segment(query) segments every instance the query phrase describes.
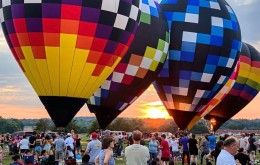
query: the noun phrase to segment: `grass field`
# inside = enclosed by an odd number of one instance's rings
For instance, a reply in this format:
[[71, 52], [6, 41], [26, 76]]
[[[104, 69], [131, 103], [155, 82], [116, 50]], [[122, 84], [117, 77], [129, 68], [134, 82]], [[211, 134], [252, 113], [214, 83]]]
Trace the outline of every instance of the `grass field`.
[[[11, 161], [11, 157], [12, 156], [8, 155], [4, 158], [3, 163], [3, 165], [9, 165], [10, 164], [12, 160]], [[123, 158], [123, 157], [116, 159], [116, 165], [125, 165], [126, 164]], [[174, 163], [176, 164], [174, 165], [181, 165], [181, 162], [179, 161]], [[257, 160], [260, 160], [260, 155], [258, 152], [257, 155]], [[204, 162], [205, 164], [205, 161]]]
[[[3, 165], [8, 165], [12, 162], [12, 158], [11, 160], [12, 156], [11, 156], [7, 154], [6, 154], [5, 158], [3, 160]], [[126, 164], [124, 158], [125, 157], [118, 157], [120, 158], [116, 158], [116, 165], [125, 165]], [[176, 165], [181, 165], [181, 162], [177, 162], [177, 163], [174, 164]]]

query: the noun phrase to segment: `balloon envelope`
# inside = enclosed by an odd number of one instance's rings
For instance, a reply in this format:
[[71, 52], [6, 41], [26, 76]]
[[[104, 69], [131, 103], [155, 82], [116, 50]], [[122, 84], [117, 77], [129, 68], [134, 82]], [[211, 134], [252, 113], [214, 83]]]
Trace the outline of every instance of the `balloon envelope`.
[[227, 82], [222, 88], [216, 95], [215, 97], [211, 99], [207, 105], [198, 113], [194, 117], [189, 124], [188, 127], [189, 130], [202, 118], [206, 115], [216, 106], [226, 97], [236, 82], [242, 84], [246, 83], [247, 79], [248, 75], [249, 77], [251, 66], [251, 58], [250, 51], [247, 45], [248, 44], [242, 43], [242, 48], [240, 53], [239, 54], [239, 59], [237, 63], [237, 65], [234, 71]]
[[260, 72], [260, 53], [252, 46], [248, 44], [245, 45], [249, 48], [248, 49], [250, 54], [250, 56], [246, 56], [251, 58], [250, 60], [246, 60], [246, 58], [244, 58], [245, 63], [247, 62], [245, 61], [250, 61], [250, 67], [249, 74], [246, 75], [246, 77], [242, 77], [245, 76], [240, 74], [239, 75], [234, 85], [230, 91], [224, 99], [212, 110], [205, 116], [205, 119], [210, 120], [214, 131], [215, 131], [223, 124], [228, 120], [238, 113], [240, 111], [249, 103], [253, 100], [253, 99], [258, 93], [260, 89], [260, 80], [259, 76]]
[[169, 43], [169, 35], [166, 22], [159, 8], [158, 4], [155, 4], [153, 0], [143, 0], [141, 6], [140, 24], [138, 27], [135, 38], [126, 55], [110, 76], [105, 82], [94, 94], [87, 102], [90, 111], [95, 114], [101, 128], [105, 128], [110, 123], [142, 94], [156, 78], [165, 61]]
[[169, 113], [174, 119], [176, 123], [181, 129], [185, 129], [191, 120], [217, 93], [228, 80], [234, 69], [241, 46], [241, 34], [238, 22], [235, 14], [229, 5], [223, 0], [212, 0], [208, 1], [194, 0], [190, 1], [184, 0], [162, 0], [160, 3], [167, 20], [170, 32], [170, 40], [169, 55], [161, 72], [154, 84], [159, 96]]
[[126, 52], [131, 44], [134, 37], [140, 16], [139, 0], [126, 1], [122, 0], [113, 1], [107, 0], [61, 0], [25, 1], [20, 1], [0, 0], [0, 18], [2, 27], [5, 37], [14, 56], [26, 76], [40, 98], [42, 102], [57, 126], [65, 126], [75, 115], [85, 102], [106, 79], [114, 69]]

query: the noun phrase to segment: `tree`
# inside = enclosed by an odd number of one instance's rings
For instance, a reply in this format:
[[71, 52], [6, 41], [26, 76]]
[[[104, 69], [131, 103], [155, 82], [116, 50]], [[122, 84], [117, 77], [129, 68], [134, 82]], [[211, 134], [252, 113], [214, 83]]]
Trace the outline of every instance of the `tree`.
[[12, 133], [17, 131], [21, 131], [23, 127], [23, 125], [19, 120], [11, 119], [5, 119], [1, 117], [0, 118], [0, 133]]
[[54, 126], [54, 124], [48, 119], [41, 119], [36, 123], [36, 127], [35, 130], [40, 132], [44, 132], [48, 131], [53, 130]]
[[99, 127], [97, 120], [93, 120], [90, 125], [88, 129], [88, 133], [91, 133], [100, 128]]
[[75, 130], [77, 133], [80, 128], [79, 125], [78, 125], [76, 120], [75, 119], [69, 123], [65, 128], [65, 129], [66, 132], [70, 132], [71, 130]]
[[142, 119], [134, 119], [122, 118], [118, 118], [112, 122], [107, 128], [110, 130], [118, 131], [122, 131], [123, 129], [123, 131], [130, 132], [138, 129], [139, 130], [143, 132], [144, 132], [148, 129], [144, 126], [144, 123]]
[[176, 124], [172, 121], [167, 124], [163, 125], [161, 127], [160, 126], [158, 131], [161, 132], [177, 132], [178, 130], [178, 128]]
[[192, 133], [196, 134], [200, 134], [209, 133], [209, 129], [208, 129], [207, 125], [204, 120], [202, 120], [198, 122], [191, 130]]

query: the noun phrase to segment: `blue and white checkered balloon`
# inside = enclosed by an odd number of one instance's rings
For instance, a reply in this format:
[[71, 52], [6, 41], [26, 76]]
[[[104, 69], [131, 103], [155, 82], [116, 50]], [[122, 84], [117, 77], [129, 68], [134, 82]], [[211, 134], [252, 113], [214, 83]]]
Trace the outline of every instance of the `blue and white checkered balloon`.
[[174, 119], [177, 124], [181, 129], [185, 129], [195, 114], [201, 110], [215, 95], [227, 81], [233, 70], [236, 64], [238, 53], [241, 48], [241, 34], [239, 24], [235, 14], [229, 5], [223, 0], [159, 0], [163, 11], [168, 23], [170, 34], [170, 45], [168, 58], [159, 76], [154, 85], [160, 97], [169, 113]]

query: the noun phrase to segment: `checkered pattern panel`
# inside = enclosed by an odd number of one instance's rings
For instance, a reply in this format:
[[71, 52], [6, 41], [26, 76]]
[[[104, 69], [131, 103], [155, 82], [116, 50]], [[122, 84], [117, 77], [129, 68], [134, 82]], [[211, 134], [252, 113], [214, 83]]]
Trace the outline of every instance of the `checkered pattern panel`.
[[234, 13], [228, 4], [221, 0], [191, 0], [187, 1], [177, 0], [161, 0], [162, 9], [167, 20], [170, 31], [170, 40], [169, 55], [161, 72], [158, 78], [154, 84], [161, 99], [168, 110], [174, 113], [174, 110], [186, 111], [193, 112], [200, 111], [216, 94], [227, 81], [234, 69], [237, 59], [237, 55], [241, 48], [241, 35], [238, 22]]
[[140, 20], [143, 22], [148, 23], [146, 24], [151, 24], [151, 16], [158, 17], [159, 17], [159, 15], [156, 4], [154, 0], [145, 0], [147, 1], [143, 1], [141, 8], [141, 16]]
[[198, 113], [198, 116], [203, 117], [208, 113], [224, 99], [227, 94], [231, 92], [231, 89], [237, 88], [234, 86], [238, 86], [235, 84], [245, 84], [247, 80], [251, 70], [251, 62], [252, 64], [250, 52], [248, 46], [244, 43], [243, 42], [241, 51], [239, 54], [239, 59], [237, 63], [237, 65], [234, 72], [232, 74], [227, 82], [217, 94], [207, 105], [207, 106]]
[[[98, 0], [94, 1], [88, 0], [24, 0], [0, 0], [0, 14], [1, 24], [7, 41], [17, 61], [36, 90], [39, 95], [62, 95], [66, 96], [71, 95], [76, 95], [82, 97], [86, 97], [90, 95], [88, 91], [95, 91], [100, 86], [113, 70], [128, 50], [135, 36], [136, 30], [138, 26], [140, 17], [140, 4], [139, 0]], [[56, 88], [54, 81], [52, 85], [52, 79], [58, 79], [57, 82], [63, 82]], [[41, 84], [45, 81], [51, 85]], [[72, 92], [70, 88], [74, 88]], [[54, 73], [56, 75], [50, 76]], [[79, 79], [86, 79], [81, 81]], [[44, 66], [43, 62], [47, 65]]]
[[203, 109], [196, 114], [196, 117], [194, 117], [189, 126], [189, 127], [193, 127], [196, 123], [208, 113], [224, 99], [230, 91], [234, 85], [238, 78], [240, 73], [247, 71], [247, 67], [243, 67], [246, 65], [248, 65], [248, 63], [243, 63], [241, 60], [241, 59], [246, 58], [248, 59], [248, 57], [241, 55], [240, 54], [240, 59], [237, 64], [234, 71], [227, 82], [226, 83], [216, 95], [211, 99], [207, 105], [203, 107]]
[[[158, 4], [154, 5], [154, 2], [149, 0], [142, 0], [141, 10], [142, 14], [145, 13], [149, 16], [150, 24], [148, 21], [141, 19], [141, 23], [137, 30], [136, 36], [127, 54], [106, 81], [94, 95], [90, 98], [88, 103], [91, 112], [95, 112], [95, 108], [93, 105], [97, 107], [101, 107], [105, 110], [107, 109], [111, 110], [110, 114], [119, 114], [118, 111], [122, 111], [125, 109], [144, 92], [155, 79], [159, 72], [162, 67], [165, 60], [168, 52], [169, 42], [169, 35], [167, 25], [165, 19], [163, 19], [163, 15], [160, 11]], [[156, 9], [156, 11], [152, 12], [152, 8]], [[159, 13], [158, 16], [151, 13], [153, 13]], [[151, 9], [151, 12], [147, 12], [148, 9]]]
[[[241, 71], [239, 71], [238, 78], [237, 78], [235, 83], [224, 99], [211, 110], [205, 117], [207, 119], [215, 119], [217, 124], [215, 125], [215, 129], [217, 129], [224, 123], [231, 118], [241, 110], [249, 103], [253, 100], [253, 98], [257, 95], [259, 91], [260, 79], [258, 75], [259, 75], [260, 67], [260, 53], [252, 46], [248, 44], [244, 43], [243, 44], [243, 48], [247, 49], [249, 55], [245, 56], [241, 56], [240, 59]], [[247, 65], [249, 65], [248, 69]], [[244, 69], [241, 68], [244, 67]]]

